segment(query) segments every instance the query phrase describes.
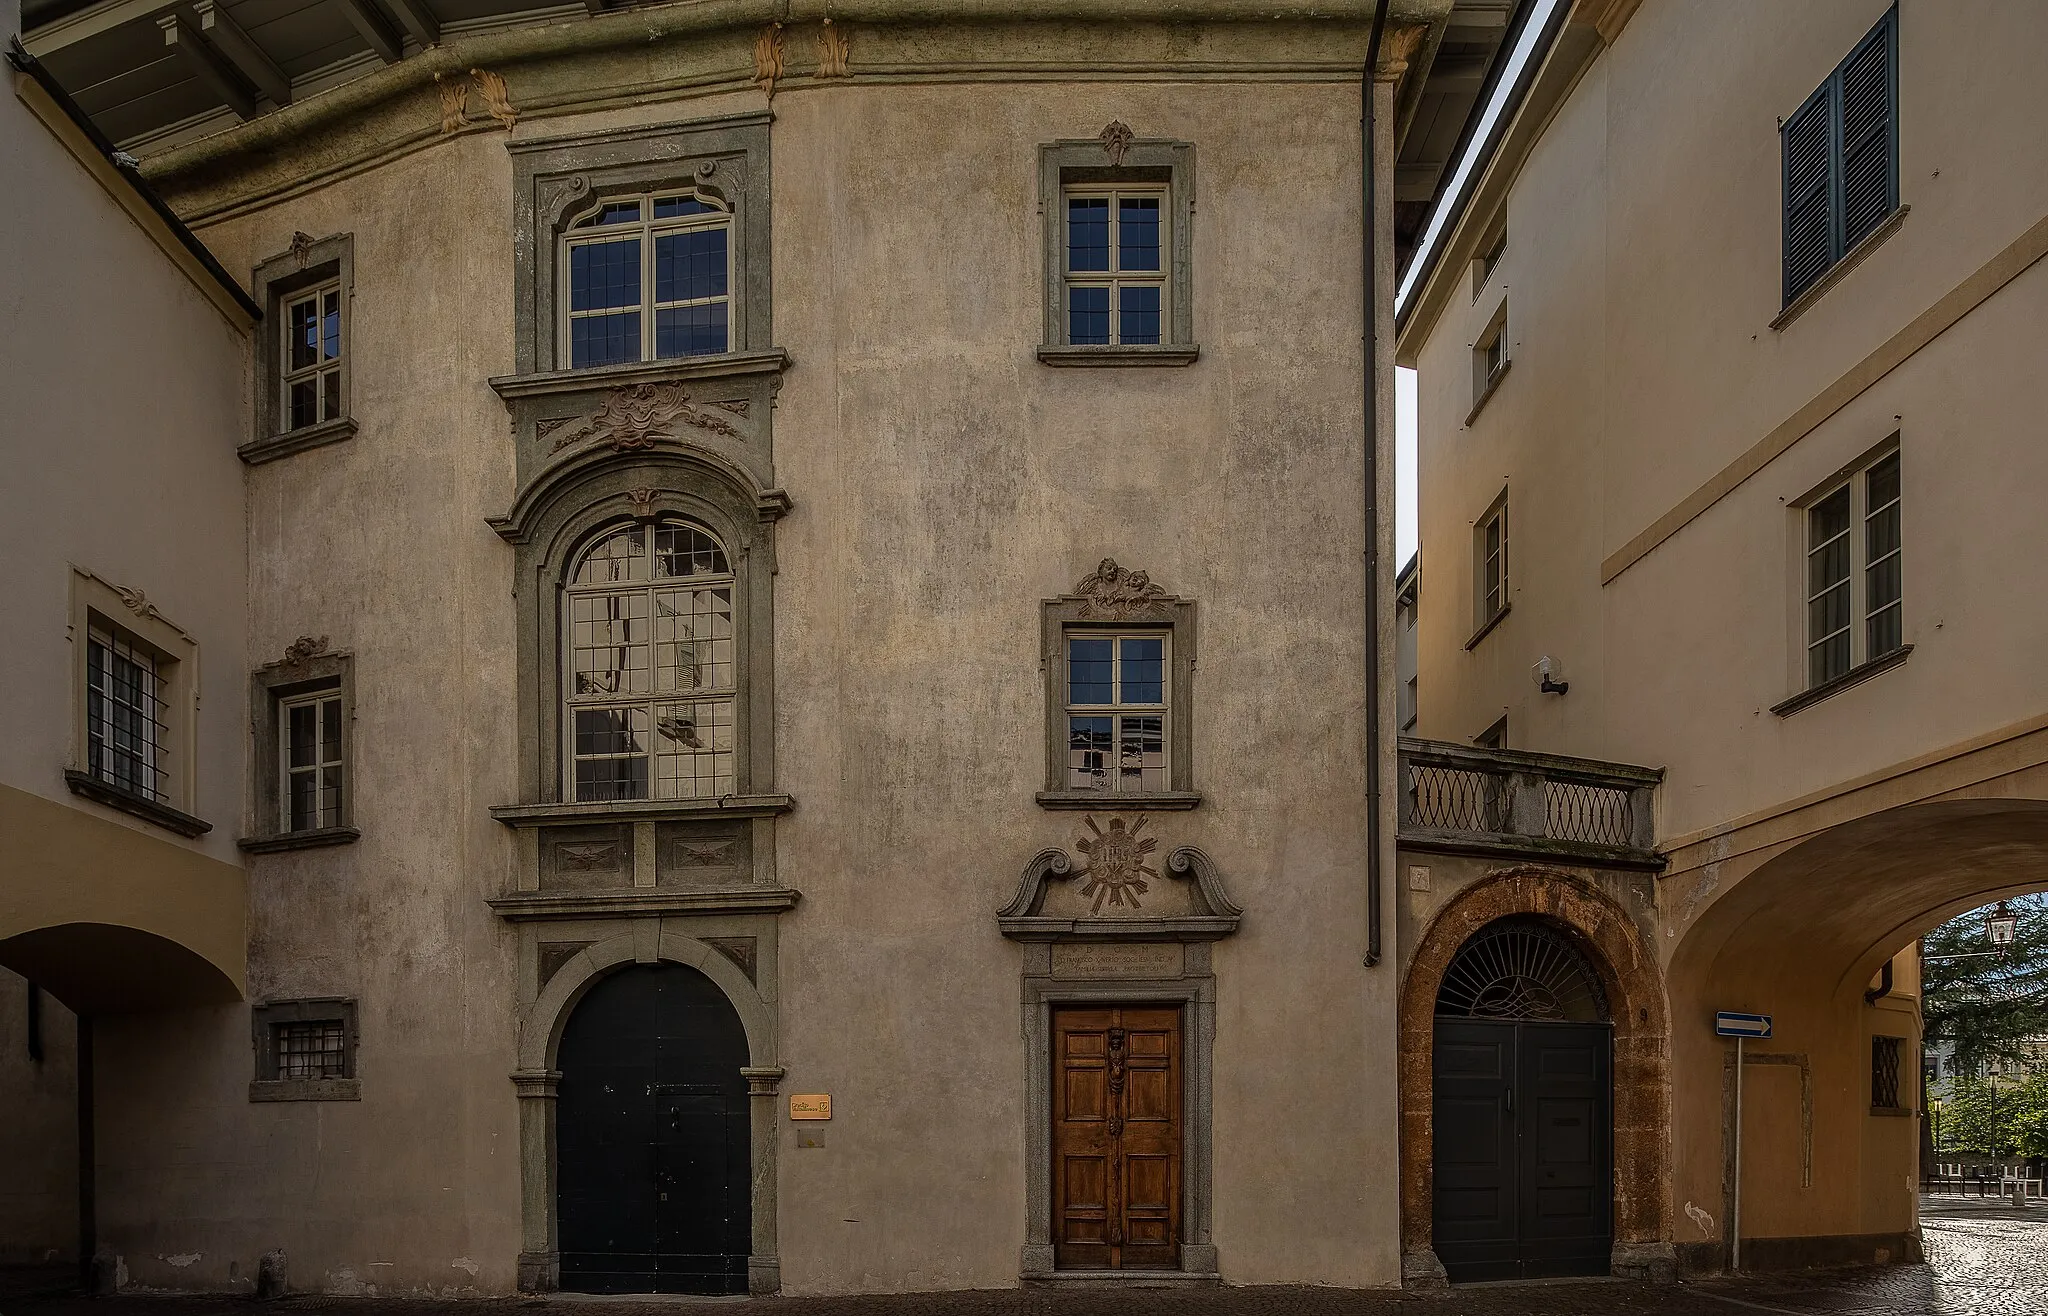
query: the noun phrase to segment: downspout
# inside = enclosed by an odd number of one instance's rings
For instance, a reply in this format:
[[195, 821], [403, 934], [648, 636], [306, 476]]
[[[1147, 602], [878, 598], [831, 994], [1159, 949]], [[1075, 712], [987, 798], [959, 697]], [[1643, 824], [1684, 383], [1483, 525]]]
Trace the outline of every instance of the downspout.
[[1365, 579], [1366, 841], [1367, 857], [1368, 945], [1363, 964], [1370, 969], [1382, 960], [1380, 664], [1378, 506], [1379, 311], [1376, 172], [1376, 77], [1386, 12], [1391, 0], [1380, 0], [1376, 6], [1361, 83], [1364, 331], [1364, 485]]

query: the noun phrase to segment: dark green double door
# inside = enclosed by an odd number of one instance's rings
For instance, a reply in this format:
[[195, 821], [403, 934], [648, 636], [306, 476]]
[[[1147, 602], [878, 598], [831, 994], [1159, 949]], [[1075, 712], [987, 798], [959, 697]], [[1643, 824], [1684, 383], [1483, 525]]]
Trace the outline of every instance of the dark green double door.
[[1433, 1071], [1434, 1179], [1434, 1248], [1453, 1282], [1609, 1273], [1612, 1247], [1612, 1136], [1611, 1027], [1603, 1023], [1550, 1023], [1441, 1017], [1435, 1023]]

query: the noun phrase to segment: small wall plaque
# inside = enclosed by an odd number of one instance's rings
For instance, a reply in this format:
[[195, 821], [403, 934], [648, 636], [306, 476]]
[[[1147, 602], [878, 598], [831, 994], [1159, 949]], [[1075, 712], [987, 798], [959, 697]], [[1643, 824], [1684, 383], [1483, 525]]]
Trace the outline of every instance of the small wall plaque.
[[795, 1120], [829, 1120], [831, 1116], [831, 1098], [828, 1094], [791, 1095], [790, 1102], [790, 1119]]

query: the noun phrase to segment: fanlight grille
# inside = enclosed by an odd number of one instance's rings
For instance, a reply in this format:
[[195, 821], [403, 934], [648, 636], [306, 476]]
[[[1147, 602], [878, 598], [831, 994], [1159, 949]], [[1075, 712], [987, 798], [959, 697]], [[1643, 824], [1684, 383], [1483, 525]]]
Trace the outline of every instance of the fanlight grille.
[[1464, 944], [1445, 973], [1436, 1000], [1436, 1015], [1564, 1022], [1597, 1022], [1607, 1019], [1607, 1006], [1598, 979], [1582, 954], [1561, 933], [1534, 919], [1507, 919], [1484, 927]]

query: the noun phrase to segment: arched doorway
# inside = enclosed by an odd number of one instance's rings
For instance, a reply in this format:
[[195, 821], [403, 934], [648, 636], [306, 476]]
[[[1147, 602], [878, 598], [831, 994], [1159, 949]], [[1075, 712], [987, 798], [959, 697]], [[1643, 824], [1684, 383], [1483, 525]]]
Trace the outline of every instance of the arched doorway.
[[1561, 928], [1539, 917], [1511, 916], [1490, 922], [1467, 938], [1444, 972], [1436, 994], [1432, 1064], [1433, 1191], [1432, 1228], [1436, 1253], [1453, 1282], [1607, 1273], [1613, 1261], [1613, 1040], [1607, 996], [1591, 963]]
[[751, 1184], [746, 1033], [739, 1015], [716, 984], [693, 967], [666, 962], [625, 967], [592, 985], [564, 1026], [558, 1052], [557, 1195], [561, 1289], [587, 1292], [746, 1293], [751, 1242]]

